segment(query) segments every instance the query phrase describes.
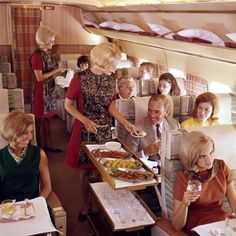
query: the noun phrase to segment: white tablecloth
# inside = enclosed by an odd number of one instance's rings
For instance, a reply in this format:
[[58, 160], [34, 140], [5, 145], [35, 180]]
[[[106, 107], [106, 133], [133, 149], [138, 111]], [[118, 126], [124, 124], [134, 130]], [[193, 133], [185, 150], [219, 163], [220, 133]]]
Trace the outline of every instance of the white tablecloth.
[[45, 198], [41, 197], [37, 197], [37, 198], [31, 200], [29, 200], [33, 202], [36, 217], [25, 220], [17, 221], [6, 223], [0, 223], [0, 236], [22, 236], [33, 235], [41, 233], [52, 232], [57, 231], [53, 224], [52, 224], [48, 210]]
[[201, 225], [198, 226], [192, 229], [192, 230], [196, 232], [201, 236], [211, 236], [215, 235], [219, 236], [223, 235], [228, 236], [236, 236], [235, 228], [236, 224], [236, 219], [230, 219], [229, 222], [229, 226], [232, 228], [233, 232], [229, 233], [224, 232], [227, 231], [226, 226], [226, 222], [224, 221], [220, 221], [212, 223]]

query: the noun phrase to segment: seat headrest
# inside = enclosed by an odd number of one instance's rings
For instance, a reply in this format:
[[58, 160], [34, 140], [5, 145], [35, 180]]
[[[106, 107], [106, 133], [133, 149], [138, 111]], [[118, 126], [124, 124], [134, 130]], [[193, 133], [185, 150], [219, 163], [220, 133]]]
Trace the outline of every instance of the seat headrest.
[[235, 159], [236, 153], [236, 125], [221, 125], [217, 126], [212, 126], [206, 127], [192, 128], [184, 129], [188, 132], [193, 131], [201, 131], [207, 135], [212, 138], [215, 144], [215, 158], [224, 160], [230, 169], [232, 170], [236, 169], [236, 157]]

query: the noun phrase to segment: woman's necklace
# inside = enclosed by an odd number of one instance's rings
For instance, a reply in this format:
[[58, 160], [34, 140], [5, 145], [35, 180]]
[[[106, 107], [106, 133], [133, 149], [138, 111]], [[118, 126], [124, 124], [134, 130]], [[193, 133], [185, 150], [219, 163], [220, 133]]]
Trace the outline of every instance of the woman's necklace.
[[185, 170], [185, 173], [188, 178], [192, 180], [199, 180], [201, 182], [205, 182], [209, 181], [213, 178], [214, 178], [217, 173], [218, 167], [217, 162], [218, 161], [214, 160], [212, 168], [205, 173], [199, 175], [199, 174], [193, 171], [191, 171]]
[[11, 148], [9, 144], [8, 146], [8, 150], [9, 152], [16, 162], [18, 162], [22, 161], [26, 153], [28, 146], [24, 148], [23, 149], [21, 153], [19, 154], [21, 155], [16, 155]]

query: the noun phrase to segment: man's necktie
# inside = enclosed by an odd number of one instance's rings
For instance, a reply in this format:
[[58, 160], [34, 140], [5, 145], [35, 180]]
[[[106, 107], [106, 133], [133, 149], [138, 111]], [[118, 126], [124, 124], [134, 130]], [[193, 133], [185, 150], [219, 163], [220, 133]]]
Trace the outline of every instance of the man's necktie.
[[156, 130], [157, 138], [161, 139], [159, 138], [161, 138], [160, 125], [161, 124], [156, 124]]

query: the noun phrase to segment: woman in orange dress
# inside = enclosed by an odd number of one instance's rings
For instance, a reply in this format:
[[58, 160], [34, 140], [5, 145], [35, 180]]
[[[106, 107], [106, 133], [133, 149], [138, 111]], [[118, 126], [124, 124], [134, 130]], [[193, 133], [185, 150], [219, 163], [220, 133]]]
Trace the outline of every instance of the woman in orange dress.
[[[183, 139], [180, 151], [180, 158], [185, 169], [180, 172], [177, 176], [173, 194], [174, 200], [172, 220], [172, 224], [176, 230], [182, 230], [186, 231], [188, 235], [199, 235], [190, 230], [199, 225], [205, 224], [217, 221], [224, 220], [230, 214], [225, 211], [223, 204], [221, 200], [225, 195], [233, 211], [236, 212], [236, 193], [230, 170], [223, 160], [218, 160], [214, 158], [214, 143], [212, 139], [203, 133], [198, 131], [194, 131], [187, 134]], [[195, 190], [187, 190], [187, 185], [189, 180], [197, 180], [201, 182], [202, 189], [200, 192]]]

